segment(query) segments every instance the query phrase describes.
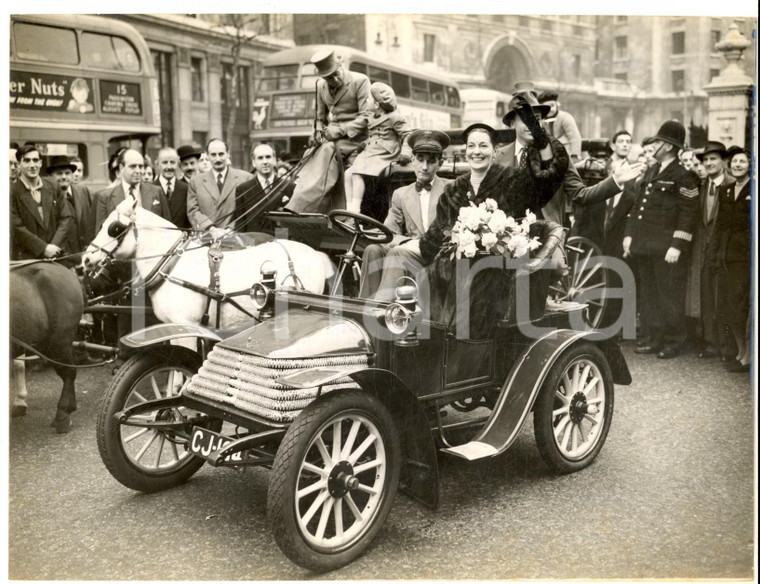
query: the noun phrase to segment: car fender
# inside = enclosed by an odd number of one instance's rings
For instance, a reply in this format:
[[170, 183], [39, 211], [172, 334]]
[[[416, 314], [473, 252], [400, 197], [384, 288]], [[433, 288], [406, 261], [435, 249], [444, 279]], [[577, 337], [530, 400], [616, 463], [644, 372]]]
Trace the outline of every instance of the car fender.
[[152, 346], [166, 343], [181, 338], [199, 338], [211, 341], [215, 343], [222, 340], [219, 336], [210, 330], [199, 325], [188, 324], [161, 323], [124, 335], [120, 340], [126, 346], [133, 349], [142, 349]]
[[382, 369], [364, 369], [350, 374], [351, 378], [359, 384], [363, 390], [373, 394], [388, 408], [401, 433], [401, 439], [404, 458], [401, 471], [400, 490], [415, 501], [432, 510], [438, 509], [440, 498], [436, 450], [430, 426], [415, 394], [397, 377], [390, 371]]
[[592, 331], [576, 331], [561, 328], [536, 340], [524, 349], [503, 385], [495, 406], [483, 429], [469, 443], [444, 449], [443, 451], [472, 461], [501, 454], [510, 447], [518, 435], [534, 404], [540, 390], [551, 368], [563, 352], [575, 344], [583, 340], [599, 346], [610, 364], [614, 382], [630, 383], [630, 374], [617, 344], [611, 341], [606, 342]]

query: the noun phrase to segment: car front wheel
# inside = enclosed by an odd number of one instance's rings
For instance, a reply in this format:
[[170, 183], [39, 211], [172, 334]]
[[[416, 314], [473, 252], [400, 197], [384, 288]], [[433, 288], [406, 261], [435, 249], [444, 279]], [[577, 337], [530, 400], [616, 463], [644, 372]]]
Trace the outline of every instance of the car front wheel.
[[400, 466], [400, 446], [398, 432], [388, 410], [375, 397], [358, 390], [331, 393], [313, 402], [305, 408], [289, 428], [276, 454], [269, 488], [267, 508], [270, 525], [278, 546], [289, 559], [301, 567], [318, 572], [336, 569], [351, 562], [362, 554], [382, 527], [393, 503], [398, 485]]

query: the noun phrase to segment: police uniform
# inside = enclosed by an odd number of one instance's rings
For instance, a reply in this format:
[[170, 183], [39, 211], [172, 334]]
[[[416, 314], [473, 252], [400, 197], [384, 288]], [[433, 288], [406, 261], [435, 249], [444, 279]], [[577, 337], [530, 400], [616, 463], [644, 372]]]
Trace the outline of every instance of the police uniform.
[[[664, 168], [659, 162], [649, 169], [641, 183], [637, 200], [627, 216], [625, 236], [631, 238], [630, 250], [636, 260], [639, 272], [640, 298], [640, 313], [650, 339], [643, 353], [657, 353], [661, 359], [676, 356], [686, 339], [685, 313], [684, 308], [688, 264], [686, 256], [690, 248], [699, 207], [697, 177], [679, 164], [677, 159], [672, 159]], [[680, 250], [681, 254], [676, 263], [667, 263], [664, 259], [669, 248]], [[667, 126], [678, 122], [666, 122], [656, 139], [675, 144], [676, 140], [664, 139], [670, 136]]]

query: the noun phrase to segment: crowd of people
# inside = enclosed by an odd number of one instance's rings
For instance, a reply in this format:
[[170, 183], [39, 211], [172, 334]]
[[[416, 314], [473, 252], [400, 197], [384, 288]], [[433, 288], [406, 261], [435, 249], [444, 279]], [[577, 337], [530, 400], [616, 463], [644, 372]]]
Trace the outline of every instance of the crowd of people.
[[[371, 81], [363, 74], [345, 70], [339, 58], [329, 51], [312, 57], [318, 74], [315, 134], [313, 163], [324, 175], [338, 154], [345, 167], [342, 206], [357, 214], [363, 207], [365, 177], [377, 177], [393, 162], [412, 165], [417, 181], [392, 193], [385, 225], [396, 235], [391, 243], [367, 247], [359, 295], [388, 301], [398, 276], [423, 270], [439, 276], [453, 272], [440, 253], [445, 232], [451, 229], [460, 208], [493, 198], [508, 215], [518, 218], [533, 210], [551, 225], [563, 226], [596, 242], [606, 255], [628, 262], [635, 277], [639, 322], [636, 352], [666, 359], [678, 356], [693, 342], [700, 358], [721, 358], [729, 372], [748, 371], [750, 359], [750, 156], [746, 150], [712, 141], [699, 151], [686, 147], [686, 129], [677, 121], [664, 121], [656, 135], [637, 141], [623, 128], [609, 139], [610, 155], [597, 163], [595, 184], [583, 182], [592, 160], [582, 152], [580, 132], [571, 114], [561, 109], [558, 92], [516, 91], [502, 122], [516, 133], [513, 144], [496, 144], [497, 129], [476, 123], [464, 130], [465, 156], [471, 170], [452, 181], [438, 177], [450, 137], [434, 128], [411, 128], [399, 109], [392, 87]], [[83, 251], [118, 203], [128, 197], [180, 227], [208, 231], [215, 240], [234, 230], [241, 232], [271, 230], [265, 219], [249, 212], [290, 170], [269, 144], [256, 144], [251, 153], [251, 171], [231, 167], [227, 143], [214, 137], [203, 150], [189, 145], [161, 148], [154, 163], [132, 148], [115, 152], [109, 164], [113, 183], [93, 194], [82, 184], [83, 166], [80, 159], [54, 155], [42, 175], [42, 155], [34, 144], [11, 145], [11, 259], [56, 258]], [[281, 191], [275, 205], [301, 211], [327, 195], [322, 182], [305, 178]], [[431, 298], [440, 314], [449, 313], [456, 302], [447, 281], [432, 279], [435, 289]], [[489, 302], [481, 302], [471, 317], [477, 328], [494, 321]], [[625, 303], [610, 302], [604, 324], [614, 323]], [[483, 297], [500, 294], [497, 281], [482, 280]], [[622, 280], [613, 274], [610, 285], [621, 286]]]

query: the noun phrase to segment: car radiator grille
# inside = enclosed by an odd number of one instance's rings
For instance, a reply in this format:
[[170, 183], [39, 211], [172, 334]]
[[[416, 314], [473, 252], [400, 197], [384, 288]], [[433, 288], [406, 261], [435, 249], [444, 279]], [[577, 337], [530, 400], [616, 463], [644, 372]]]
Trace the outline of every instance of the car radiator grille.
[[[203, 365], [183, 391], [227, 404], [277, 422], [292, 422], [303, 408], [316, 398], [319, 388], [295, 389], [275, 382], [275, 379], [295, 371], [325, 366], [368, 365], [368, 355], [357, 355], [295, 359], [271, 359], [234, 351], [217, 345], [209, 354]], [[322, 393], [339, 389], [358, 388], [357, 384], [349, 377], [343, 377], [322, 386]]]

